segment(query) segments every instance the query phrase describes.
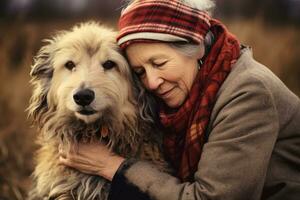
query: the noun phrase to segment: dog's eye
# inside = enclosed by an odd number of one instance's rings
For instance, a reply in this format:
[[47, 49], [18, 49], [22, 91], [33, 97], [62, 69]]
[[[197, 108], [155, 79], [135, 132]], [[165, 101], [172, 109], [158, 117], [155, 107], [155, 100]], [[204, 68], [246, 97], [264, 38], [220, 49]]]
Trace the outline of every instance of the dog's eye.
[[69, 61], [65, 63], [65, 67], [69, 70], [73, 70], [71, 69], [75, 68], [75, 63], [73, 61]]
[[102, 65], [104, 68], [104, 69], [108, 70], [114, 68], [116, 65], [116, 63], [110, 60], [105, 61]]

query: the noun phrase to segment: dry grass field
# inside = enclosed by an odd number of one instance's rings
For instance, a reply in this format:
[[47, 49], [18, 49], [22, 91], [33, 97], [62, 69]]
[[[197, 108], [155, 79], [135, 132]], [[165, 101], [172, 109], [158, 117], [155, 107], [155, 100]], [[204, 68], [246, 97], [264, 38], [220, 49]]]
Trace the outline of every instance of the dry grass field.
[[[36, 148], [34, 141], [37, 133], [34, 128], [31, 127], [25, 110], [28, 105], [29, 98], [31, 94], [31, 90], [29, 72], [33, 56], [42, 45], [41, 40], [48, 37], [57, 30], [71, 27], [75, 22], [63, 22], [17, 23], [4, 23], [0, 24], [0, 200], [24, 199], [27, 190], [30, 186], [30, 177], [34, 164], [33, 155]], [[267, 66], [285, 82], [289, 88], [300, 96], [300, 53], [300, 29], [292, 26], [278, 27], [273, 27], [269, 25], [265, 25], [259, 18], [246, 21], [225, 21], [230, 30], [240, 38], [241, 42], [253, 47], [253, 52], [256, 59]]]

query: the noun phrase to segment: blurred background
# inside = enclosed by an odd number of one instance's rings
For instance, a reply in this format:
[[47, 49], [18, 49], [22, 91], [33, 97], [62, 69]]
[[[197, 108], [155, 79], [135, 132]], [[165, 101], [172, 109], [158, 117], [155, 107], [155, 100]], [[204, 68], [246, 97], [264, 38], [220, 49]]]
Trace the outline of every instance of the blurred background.
[[[31, 90], [29, 73], [33, 58], [42, 44], [42, 39], [48, 38], [58, 30], [71, 28], [76, 23], [89, 20], [101, 21], [111, 27], [115, 27], [123, 2], [121, 0], [15, 0], [0, 0], [0, 7], [0, 200], [24, 199], [27, 191], [31, 184], [30, 179], [34, 164], [33, 157], [36, 146], [34, 142], [37, 134], [27, 118], [26, 108], [31, 94]], [[216, 0], [215, 17], [221, 19], [233, 33], [237, 35], [242, 43], [252, 47], [255, 58], [268, 67], [295, 93], [300, 96], [300, 0]]]

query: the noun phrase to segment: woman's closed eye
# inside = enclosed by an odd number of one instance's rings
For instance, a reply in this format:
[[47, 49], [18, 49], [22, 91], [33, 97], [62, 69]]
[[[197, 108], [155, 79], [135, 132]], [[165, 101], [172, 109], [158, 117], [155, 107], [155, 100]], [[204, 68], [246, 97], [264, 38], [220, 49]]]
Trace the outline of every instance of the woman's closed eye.
[[152, 64], [154, 67], [161, 67], [167, 63], [167, 61], [165, 60], [163, 61], [153, 61]]

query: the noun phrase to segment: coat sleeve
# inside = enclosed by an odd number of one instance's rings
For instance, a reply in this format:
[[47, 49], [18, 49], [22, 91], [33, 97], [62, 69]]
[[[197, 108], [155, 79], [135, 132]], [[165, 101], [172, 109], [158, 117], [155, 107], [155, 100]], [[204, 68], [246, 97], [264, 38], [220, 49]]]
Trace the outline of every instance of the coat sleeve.
[[242, 81], [236, 81], [232, 87], [225, 88], [219, 97], [214, 110], [214, 116], [210, 119], [212, 120], [208, 142], [204, 145], [201, 159], [194, 177], [195, 181], [191, 183], [181, 183], [178, 179], [160, 171], [149, 163], [142, 161], [131, 162], [125, 169], [119, 171], [113, 179], [110, 194], [111, 199], [115, 200], [120, 199], [135, 199], [142, 194], [147, 198], [161, 200], [207, 200], [220, 199], [225, 200], [256, 199], [260, 199], [269, 162], [276, 140], [279, 130], [277, 111], [274, 105], [273, 97], [264, 83], [254, 78], [250, 78]]

